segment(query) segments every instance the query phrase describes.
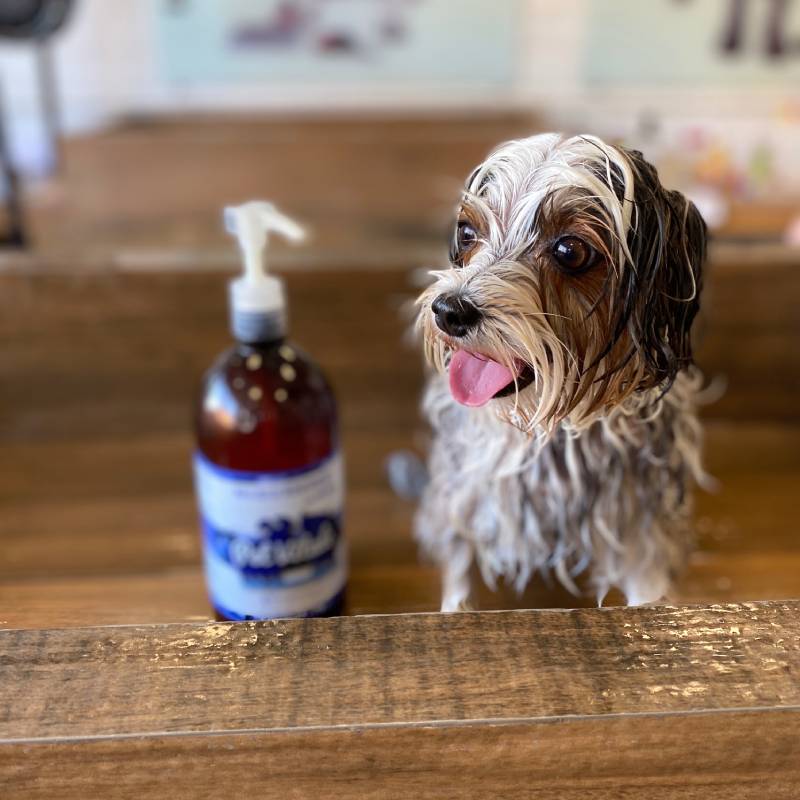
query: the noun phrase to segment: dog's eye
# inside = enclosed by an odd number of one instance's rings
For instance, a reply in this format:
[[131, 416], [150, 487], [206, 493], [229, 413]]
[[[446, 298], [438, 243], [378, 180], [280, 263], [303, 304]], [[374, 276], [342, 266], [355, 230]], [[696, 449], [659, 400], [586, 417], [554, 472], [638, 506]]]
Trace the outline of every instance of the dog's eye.
[[457, 237], [456, 235], [458, 249], [461, 251], [469, 250], [478, 240], [478, 235], [475, 229], [467, 222], [460, 222], [457, 229]]
[[557, 263], [564, 269], [570, 272], [580, 271], [590, 266], [595, 259], [596, 251], [580, 238], [573, 236], [566, 236], [559, 239], [554, 245], [552, 253]]
[[478, 241], [478, 234], [474, 227], [469, 223], [464, 220], [458, 223], [455, 235], [451, 255], [451, 259], [453, 263], [459, 266], [463, 266], [464, 257], [475, 245]]

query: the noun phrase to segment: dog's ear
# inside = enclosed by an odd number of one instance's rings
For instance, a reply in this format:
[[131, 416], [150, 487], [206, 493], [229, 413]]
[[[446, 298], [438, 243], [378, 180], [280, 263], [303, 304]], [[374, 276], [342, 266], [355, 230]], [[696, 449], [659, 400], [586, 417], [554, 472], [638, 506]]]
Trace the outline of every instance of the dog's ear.
[[633, 198], [635, 204], [627, 243], [633, 263], [628, 265], [620, 283], [626, 327], [634, 345], [648, 370], [653, 385], [669, 384], [680, 370], [692, 363], [691, 326], [698, 311], [706, 251], [706, 226], [697, 208], [679, 192], [665, 190], [661, 184], [656, 169], [637, 151], [625, 150], [634, 174]]

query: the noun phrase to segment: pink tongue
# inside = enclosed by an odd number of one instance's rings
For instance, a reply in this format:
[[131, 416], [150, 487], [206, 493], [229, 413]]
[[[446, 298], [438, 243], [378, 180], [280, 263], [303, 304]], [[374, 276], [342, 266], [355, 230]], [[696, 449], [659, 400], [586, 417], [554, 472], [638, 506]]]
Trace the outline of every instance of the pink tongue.
[[449, 369], [449, 380], [451, 393], [455, 400], [464, 405], [475, 407], [484, 405], [499, 391], [513, 381], [516, 376], [507, 367], [486, 358], [477, 356], [463, 350], [457, 350], [452, 356]]

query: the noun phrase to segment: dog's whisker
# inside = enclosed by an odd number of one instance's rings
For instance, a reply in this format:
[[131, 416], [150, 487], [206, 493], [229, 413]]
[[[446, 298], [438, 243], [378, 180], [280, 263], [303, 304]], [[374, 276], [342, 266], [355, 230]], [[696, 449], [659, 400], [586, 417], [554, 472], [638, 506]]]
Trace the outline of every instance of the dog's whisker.
[[573, 317], [567, 315], [559, 314], [552, 312], [526, 312], [525, 315], [529, 317], [548, 317], [559, 318], [568, 320], [572, 321]]

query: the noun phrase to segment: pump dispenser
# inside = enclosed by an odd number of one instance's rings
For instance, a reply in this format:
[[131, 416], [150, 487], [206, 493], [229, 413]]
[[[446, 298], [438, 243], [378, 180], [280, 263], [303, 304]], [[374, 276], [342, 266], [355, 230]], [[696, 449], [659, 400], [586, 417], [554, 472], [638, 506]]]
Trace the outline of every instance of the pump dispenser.
[[220, 355], [204, 377], [195, 408], [195, 481], [202, 529], [205, 572], [209, 597], [219, 619], [235, 620], [295, 616], [325, 616], [342, 612], [347, 569], [346, 547], [342, 527], [344, 488], [342, 458], [339, 447], [335, 399], [325, 376], [312, 359], [286, 338], [288, 314], [283, 280], [267, 272], [265, 258], [269, 234], [275, 232], [296, 243], [304, 239], [303, 228], [265, 201], [255, 201], [224, 209], [225, 229], [237, 238], [243, 259], [243, 274], [229, 283], [230, 325], [237, 344]]
[[224, 219], [226, 230], [238, 239], [244, 266], [243, 275], [230, 283], [229, 288], [231, 323], [232, 333], [237, 340], [246, 342], [267, 340], [285, 335], [287, 322], [285, 291], [283, 281], [268, 272], [266, 258], [269, 234], [275, 232], [296, 243], [305, 240], [305, 231], [297, 223], [277, 210], [273, 204], [263, 201], [252, 201], [241, 205], [224, 208]]

